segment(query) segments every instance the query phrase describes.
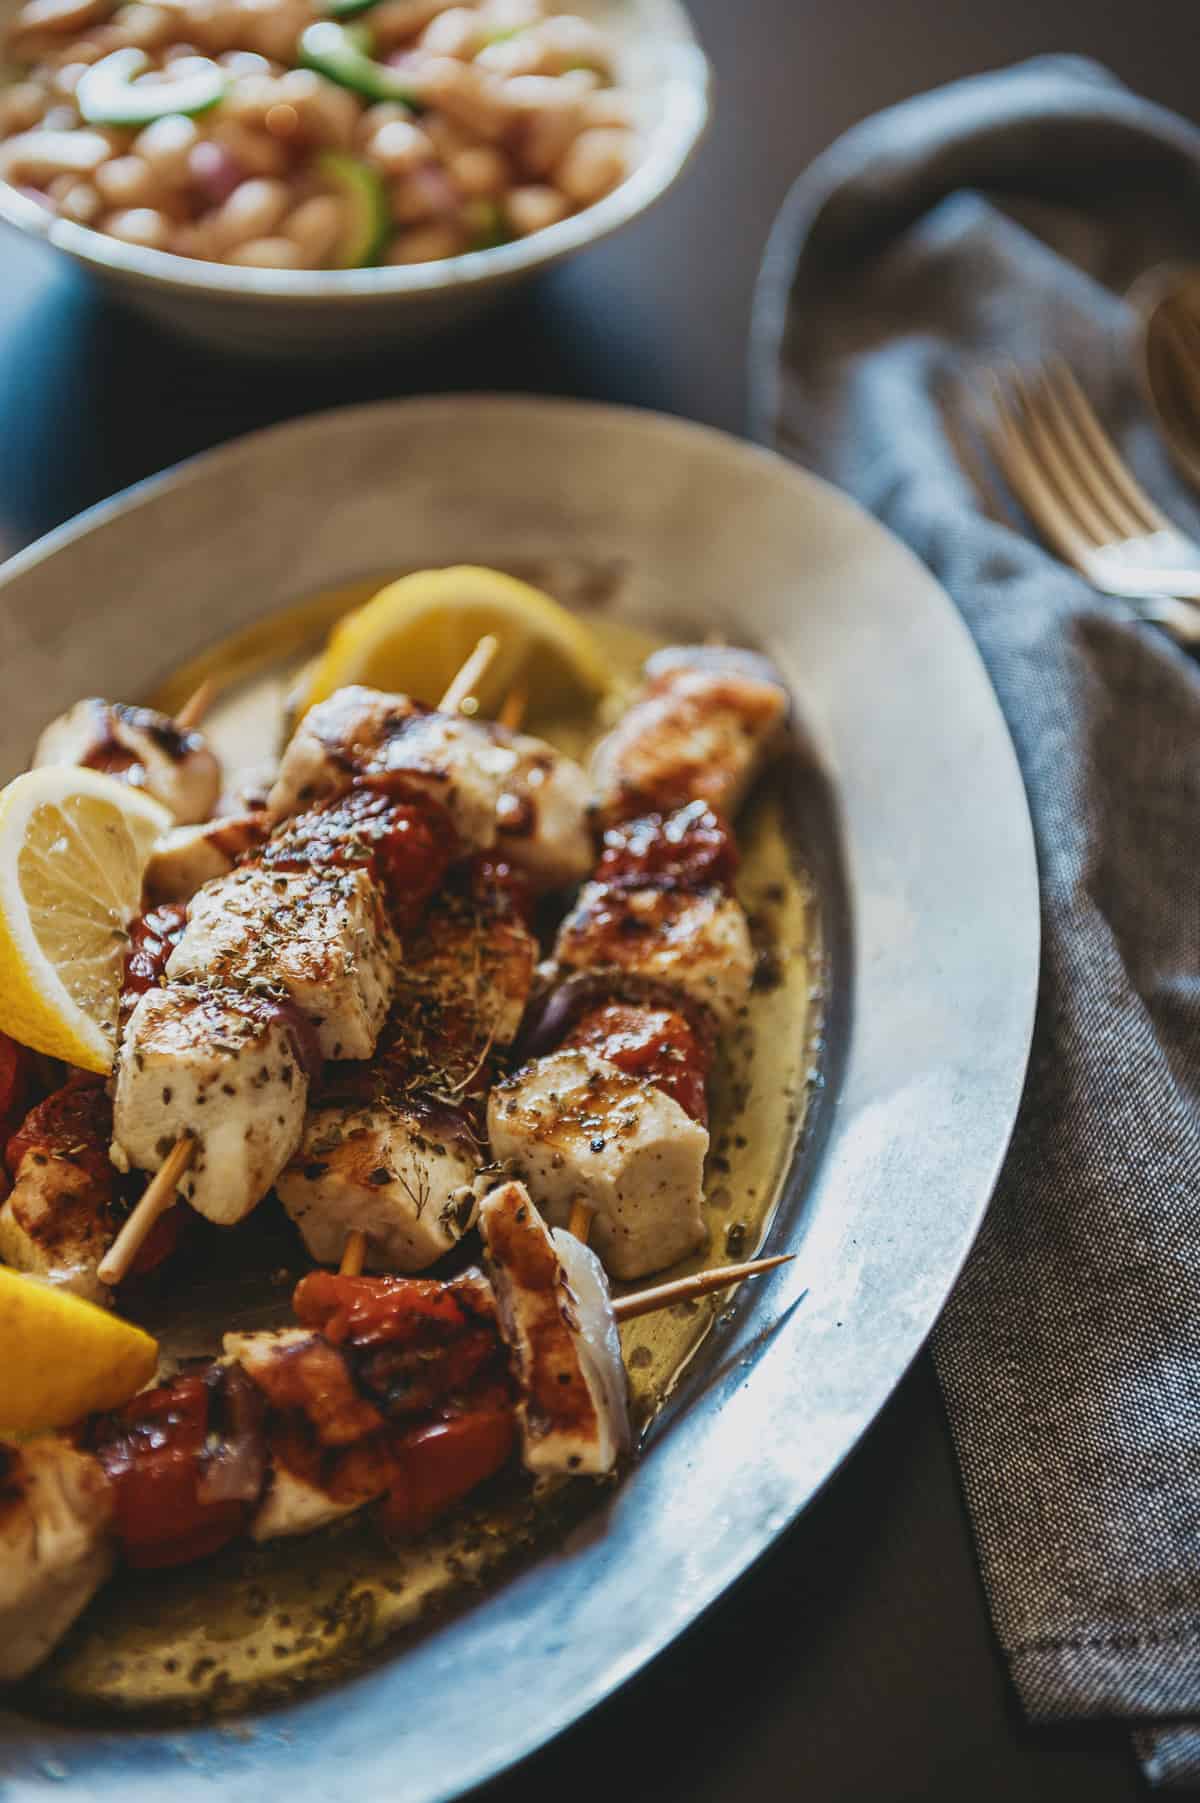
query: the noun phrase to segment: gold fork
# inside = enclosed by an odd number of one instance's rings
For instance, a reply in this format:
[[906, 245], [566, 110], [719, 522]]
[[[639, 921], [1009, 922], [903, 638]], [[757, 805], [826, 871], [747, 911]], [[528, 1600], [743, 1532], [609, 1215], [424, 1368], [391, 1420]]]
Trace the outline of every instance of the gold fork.
[[1035, 374], [993, 377], [994, 413], [980, 425], [998, 468], [1050, 547], [1100, 591], [1129, 600], [1142, 616], [1165, 628], [1183, 644], [1200, 643], [1200, 546], [1174, 527], [1131, 475], [1072, 373], [1058, 361]]

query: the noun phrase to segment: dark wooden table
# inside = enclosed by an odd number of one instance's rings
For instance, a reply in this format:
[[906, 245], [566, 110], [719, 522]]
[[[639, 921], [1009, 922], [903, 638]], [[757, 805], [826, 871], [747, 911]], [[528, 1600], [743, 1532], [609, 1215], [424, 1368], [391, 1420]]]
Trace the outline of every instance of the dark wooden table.
[[[856, 118], [929, 85], [1041, 51], [1090, 53], [1156, 99], [1196, 114], [1195, 0], [1156, 0], [1136, 12], [1083, 0], [842, 0], [693, 0], [718, 76], [717, 121], [692, 174], [677, 193], [624, 237], [574, 262], [451, 345], [344, 371], [305, 367], [262, 369], [179, 348], [113, 309], [52, 258], [7, 234], [0, 241], [0, 554], [7, 554], [93, 502], [180, 458], [261, 424], [346, 401], [441, 389], [529, 389], [621, 401], [678, 412], [736, 431], [744, 427], [746, 333], [752, 286], [767, 230], [793, 174]], [[1141, 1793], [1126, 1735], [1114, 1728], [1030, 1731], [1017, 1710], [991, 1636], [932, 1368], [923, 1358], [848, 1466], [766, 1561], [693, 1634], [613, 1702], [494, 1791], [497, 1802], [533, 1797], [677, 1797], [722, 1803], [775, 1794], [821, 1803], [837, 1800], [1114, 1803]]]

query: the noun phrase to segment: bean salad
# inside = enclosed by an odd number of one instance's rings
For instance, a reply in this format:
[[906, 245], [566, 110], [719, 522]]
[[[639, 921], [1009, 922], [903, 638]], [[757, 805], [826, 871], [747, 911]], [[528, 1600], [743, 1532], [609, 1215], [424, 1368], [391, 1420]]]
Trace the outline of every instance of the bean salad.
[[636, 139], [631, 96], [618, 85], [615, 44], [594, 22], [525, 0], [156, 0], [27, 0], [7, 32], [5, 59], [20, 77], [0, 90], [0, 178], [69, 220], [137, 245], [213, 262], [259, 268], [303, 270], [425, 263], [525, 238], [601, 200], [631, 172]]

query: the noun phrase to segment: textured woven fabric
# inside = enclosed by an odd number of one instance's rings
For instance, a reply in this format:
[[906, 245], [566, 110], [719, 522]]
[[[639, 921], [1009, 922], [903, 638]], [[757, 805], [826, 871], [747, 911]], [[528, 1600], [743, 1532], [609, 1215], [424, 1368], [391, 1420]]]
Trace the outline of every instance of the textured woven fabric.
[[1139, 100], [1090, 64], [1053, 58], [982, 78], [912, 101], [853, 130], [801, 179], [776, 230], [762, 278], [755, 339], [756, 431], [851, 491], [922, 555], [951, 592], [976, 637], [1011, 727], [1030, 797], [1041, 869], [1044, 949], [1036, 1044], [1015, 1139], [979, 1242], [938, 1329], [934, 1350], [995, 1625], [1023, 1704], [1032, 1718], [1128, 1717], [1150, 1781], [1183, 1785], [1200, 1778], [1200, 1606], [1200, 922], [1195, 869], [1200, 816], [1200, 676], [1194, 663], [1123, 604], [1098, 597], [1013, 525], [990, 518], [958, 461], [962, 419], [984, 390], [980, 372], [1008, 360], [1066, 355], [1148, 487], [1199, 535], [1200, 513], [1175, 479], [1137, 397], [1126, 284], [1160, 259], [1200, 258], [1200, 132]]

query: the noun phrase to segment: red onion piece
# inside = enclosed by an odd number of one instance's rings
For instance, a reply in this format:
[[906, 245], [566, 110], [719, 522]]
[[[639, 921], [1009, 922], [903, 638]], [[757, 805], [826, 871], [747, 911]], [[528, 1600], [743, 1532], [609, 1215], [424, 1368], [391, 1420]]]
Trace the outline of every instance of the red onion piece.
[[197, 1500], [204, 1505], [232, 1502], [256, 1502], [265, 1478], [266, 1460], [263, 1429], [266, 1399], [238, 1364], [211, 1367], [205, 1377], [211, 1393], [208, 1442], [201, 1457], [196, 1490]]
[[428, 164], [411, 171], [407, 179], [407, 184], [412, 192], [420, 194], [431, 214], [441, 217], [454, 215], [461, 204], [462, 196], [447, 172], [439, 166]]
[[220, 206], [246, 178], [247, 172], [237, 157], [222, 145], [206, 140], [194, 145], [189, 154], [188, 165], [190, 176], [212, 206]]

